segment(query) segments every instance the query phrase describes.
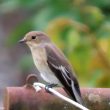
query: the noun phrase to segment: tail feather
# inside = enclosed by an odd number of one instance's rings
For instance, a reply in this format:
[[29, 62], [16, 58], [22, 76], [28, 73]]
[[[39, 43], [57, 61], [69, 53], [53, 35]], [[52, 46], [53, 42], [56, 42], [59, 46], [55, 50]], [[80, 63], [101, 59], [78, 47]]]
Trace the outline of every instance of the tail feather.
[[81, 94], [79, 92], [79, 88], [76, 88], [74, 82], [75, 81], [71, 81], [71, 86], [74, 96], [75, 100], [79, 103], [83, 105], [83, 101], [81, 97]]

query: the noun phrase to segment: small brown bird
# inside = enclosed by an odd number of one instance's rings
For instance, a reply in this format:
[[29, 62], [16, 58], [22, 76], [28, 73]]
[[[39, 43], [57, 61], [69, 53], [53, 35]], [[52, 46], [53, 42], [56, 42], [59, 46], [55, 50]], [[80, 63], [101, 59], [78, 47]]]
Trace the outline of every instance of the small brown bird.
[[46, 34], [42, 32], [36, 31], [32, 31], [28, 33], [27, 33], [23, 39], [19, 41], [22, 43], [26, 43], [29, 47], [31, 51], [33, 58], [35, 64], [37, 68], [40, 73], [41, 77], [47, 82], [50, 84], [58, 84], [63, 86], [68, 95], [69, 95], [77, 102], [81, 104], [83, 103], [82, 100], [79, 85], [76, 77], [74, 73], [74, 71], [72, 71], [71, 66], [62, 52], [54, 45]]

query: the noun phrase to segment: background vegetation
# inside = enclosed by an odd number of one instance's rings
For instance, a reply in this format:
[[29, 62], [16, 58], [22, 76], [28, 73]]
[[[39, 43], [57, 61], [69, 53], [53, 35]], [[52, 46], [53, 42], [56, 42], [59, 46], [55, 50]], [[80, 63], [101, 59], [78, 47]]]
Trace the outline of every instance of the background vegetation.
[[[96, 87], [109, 87], [110, 85], [110, 0], [1, 0], [0, 3], [0, 10], [1, 16], [6, 15], [11, 15], [11, 21], [15, 22], [16, 20], [16, 25], [12, 26], [13, 24], [8, 27], [13, 27], [10, 31], [7, 38], [6, 38], [5, 42], [8, 48], [12, 48], [17, 52], [15, 48], [17, 41], [23, 37], [26, 32], [33, 30], [38, 30], [46, 32], [56, 44], [60, 47], [67, 57], [76, 71], [81, 86]], [[27, 69], [29, 73], [32, 69], [33, 62], [31, 58], [30, 51], [27, 55], [23, 53], [20, 57], [20, 54], [17, 60], [18, 65], [22, 71], [23, 72], [27, 71]], [[20, 20], [18, 23], [16, 13], [20, 15]], [[8, 18], [7, 21], [9, 20]]]

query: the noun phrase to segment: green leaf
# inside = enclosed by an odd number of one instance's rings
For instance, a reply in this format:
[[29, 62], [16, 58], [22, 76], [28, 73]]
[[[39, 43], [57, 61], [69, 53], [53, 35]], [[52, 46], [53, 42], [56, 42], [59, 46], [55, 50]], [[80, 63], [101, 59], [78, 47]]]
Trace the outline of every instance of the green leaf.
[[104, 20], [104, 16], [102, 12], [98, 7], [90, 6], [86, 6], [84, 9], [83, 13], [84, 19], [83, 17], [84, 21], [82, 22], [84, 22], [92, 29], [96, 29], [97, 28], [102, 24]]
[[100, 38], [110, 38], [110, 22], [109, 21], [105, 21], [105, 23], [103, 23], [101, 27], [98, 29], [96, 33], [98, 35], [95, 37]]
[[68, 33], [67, 39], [68, 45], [67, 44], [68, 50], [68, 51], [72, 51], [74, 48], [78, 46], [80, 40], [80, 36], [78, 31], [74, 29], [72, 31], [71, 29]]

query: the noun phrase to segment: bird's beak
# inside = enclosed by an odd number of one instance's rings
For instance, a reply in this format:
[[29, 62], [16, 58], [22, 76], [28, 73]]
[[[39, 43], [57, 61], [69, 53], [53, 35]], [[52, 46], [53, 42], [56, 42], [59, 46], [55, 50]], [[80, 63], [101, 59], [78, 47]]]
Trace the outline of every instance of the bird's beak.
[[25, 43], [26, 41], [26, 39], [24, 38], [20, 40], [19, 43]]

